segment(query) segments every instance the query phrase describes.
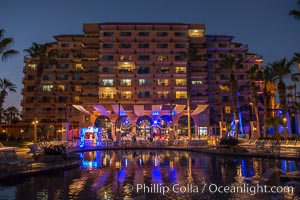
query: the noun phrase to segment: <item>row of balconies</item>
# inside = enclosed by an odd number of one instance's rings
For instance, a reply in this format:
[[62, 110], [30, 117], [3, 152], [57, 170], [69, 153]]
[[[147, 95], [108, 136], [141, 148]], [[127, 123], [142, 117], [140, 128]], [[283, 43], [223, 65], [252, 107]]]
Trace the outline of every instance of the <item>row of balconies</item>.
[[[122, 85], [119, 81], [118, 84], [114, 84], [100, 83], [99, 86], [104, 87], [118, 87], [115, 89], [119, 90], [123, 90], [124, 89], [129, 90], [127, 89], [136, 90], [140, 90], [142, 86], [142, 88], [149, 88], [154, 87], [154, 90], [160, 88], [165, 88], [167, 87], [172, 90], [174, 86], [174, 89], [185, 88], [188, 86], [184, 83], [175, 83], [175, 81], [171, 83], [156, 83], [155, 84], [156, 80], [152, 81], [155, 83], [151, 84], [139, 84], [138, 81], [134, 82], [130, 84], [124, 84]], [[202, 89], [206, 89], [208, 88], [208, 84], [203, 84], [199, 85], [193, 85], [192, 88], [194, 90]]]
[[131, 36], [118, 36], [120, 37], [114, 36], [101, 36], [100, 38], [96, 37], [83, 37], [82, 42], [87, 46], [99, 44], [99, 42], [186, 42], [198, 44], [205, 43], [207, 38], [203, 37], [191, 37], [193, 38], [178, 36], [139, 36], [133, 35]]
[[138, 55], [123, 55], [118, 55], [114, 54], [116, 55], [101, 55], [100, 58], [100, 63], [103, 62], [121, 62], [119, 61], [128, 62], [151, 62], [160, 64], [167, 63], [171, 64], [173, 62], [185, 62], [187, 61], [184, 55], [178, 54], [166, 54], [156, 55], [152, 54]]
[[[174, 43], [166, 42], [168, 43], [133, 43], [127, 42], [129, 43], [122, 43], [112, 42], [110, 43], [100, 43], [100, 50], [111, 49], [117, 50], [122, 49], [136, 49], [134, 50], [141, 49], [151, 49], [156, 50], [163, 49], [167, 49], [171, 50], [176, 49], [187, 49], [188, 47], [188, 42]], [[84, 52], [84, 49], [83, 50]]]
[[[107, 95], [100, 96], [102, 95], [97, 96], [81, 96], [80, 98], [80, 102], [82, 102], [85, 104], [89, 104], [101, 102], [105, 101], [108, 102], [114, 100], [131, 101], [147, 99], [148, 100], [164, 99], [165, 100], [175, 100], [173, 101], [180, 100], [185, 100], [187, 99], [186, 96], [182, 95], [183, 96], [177, 96], [174, 94], [165, 95], [157, 94], [151, 94], [150, 92], [149, 96], [140, 95], [138, 94], [126, 95], [122, 96], [121, 94]], [[191, 97], [192, 102], [193, 101], [198, 101], [207, 102], [208, 100], [208, 96], [195, 96]]]
[[165, 23], [125, 23], [127, 24], [121, 23], [103, 23], [101, 24], [84, 24], [84, 30], [96, 30], [96, 29], [95, 25], [99, 26], [99, 27], [101, 31], [108, 30], [118, 30], [145, 31], [162, 30], [171, 31], [175, 31], [182, 30], [186, 31], [189, 29], [203, 29], [204, 31], [205, 25], [203, 24], [192, 24], [172, 23], [171, 24]]

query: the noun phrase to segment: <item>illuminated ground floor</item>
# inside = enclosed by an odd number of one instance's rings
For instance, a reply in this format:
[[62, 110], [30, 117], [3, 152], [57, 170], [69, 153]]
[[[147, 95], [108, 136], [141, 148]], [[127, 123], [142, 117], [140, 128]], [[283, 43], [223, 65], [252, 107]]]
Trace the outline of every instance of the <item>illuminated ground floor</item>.
[[[185, 105], [175, 104], [177, 105], [132, 105], [130, 106], [126, 105], [117, 104], [113, 105], [92, 105], [93, 110], [89, 109], [89, 107], [74, 105], [74, 107], [80, 111], [82, 116], [79, 118], [84, 119], [79, 124], [79, 130], [70, 129], [68, 133], [68, 139], [76, 138], [79, 136], [80, 128], [85, 127], [93, 127], [102, 129], [102, 136], [112, 140], [114, 139], [119, 140], [121, 136], [133, 135], [136, 137], [145, 137], [143, 138], [156, 137], [188, 137], [188, 112]], [[206, 105], [199, 105], [190, 111], [191, 131], [191, 138], [199, 138], [202, 136], [206, 136], [210, 134], [209, 119], [209, 112]], [[91, 132], [91, 136], [86, 137], [94, 137]]]

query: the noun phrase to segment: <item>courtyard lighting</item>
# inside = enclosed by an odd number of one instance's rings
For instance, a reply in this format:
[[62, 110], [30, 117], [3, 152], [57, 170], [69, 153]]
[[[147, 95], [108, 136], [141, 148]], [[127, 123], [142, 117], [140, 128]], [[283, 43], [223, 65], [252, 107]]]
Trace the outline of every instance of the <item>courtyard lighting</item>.
[[39, 123], [38, 120], [33, 121], [32, 123], [34, 127], [34, 142], [37, 142], [37, 124]]

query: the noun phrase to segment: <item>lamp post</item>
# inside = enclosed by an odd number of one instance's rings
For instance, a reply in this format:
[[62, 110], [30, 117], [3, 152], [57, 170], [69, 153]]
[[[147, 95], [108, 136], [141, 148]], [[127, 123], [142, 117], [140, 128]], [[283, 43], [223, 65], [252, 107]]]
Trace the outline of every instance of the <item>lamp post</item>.
[[33, 137], [35, 144], [37, 141], [37, 124], [39, 123], [38, 120], [33, 121], [32, 123], [34, 127], [34, 135], [33, 136], [35, 137]]
[[283, 133], [284, 131], [284, 137], [286, 140], [287, 136], [287, 129], [286, 124], [287, 126], [287, 120], [285, 116], [283, 119], [283, 124], [284, 128], [283, 126], [284, 130]]
[[253, 121], [253, 112], [254, 114], [253, 103], [251, 102], [249, 103], [251, 107], [251, 112], [250, 121]]

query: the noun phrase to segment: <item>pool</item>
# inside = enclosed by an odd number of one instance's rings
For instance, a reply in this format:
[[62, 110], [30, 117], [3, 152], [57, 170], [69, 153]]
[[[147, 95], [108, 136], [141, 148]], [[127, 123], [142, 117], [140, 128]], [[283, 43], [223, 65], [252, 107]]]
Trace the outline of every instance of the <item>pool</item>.
[[222, 199], [300, 199], [300, 182], [288, 181], [283, 182], [278, 178], [278, 174], [300, 170], [300, 162], [294, 161], [257, 158], [241, 158], [225, 157], [192, 152], [180, 151], [136, 150], [120, 150], [118, 151], [97, 151], [83, 152], [79, 153], [81, 160], [81, 167], [76, 169], [60, 172], [55, 172], [22, 180], [0, 183], [0, 199], [104, 199]]

